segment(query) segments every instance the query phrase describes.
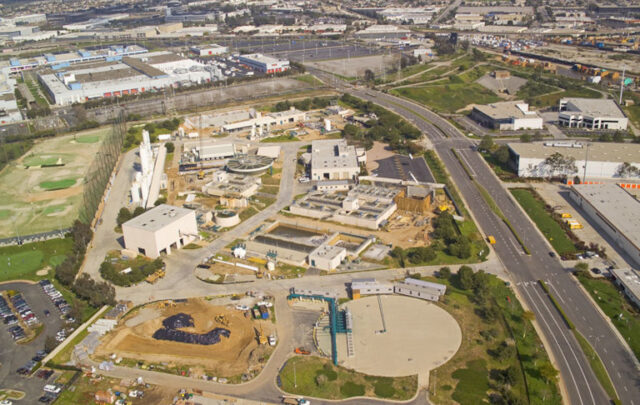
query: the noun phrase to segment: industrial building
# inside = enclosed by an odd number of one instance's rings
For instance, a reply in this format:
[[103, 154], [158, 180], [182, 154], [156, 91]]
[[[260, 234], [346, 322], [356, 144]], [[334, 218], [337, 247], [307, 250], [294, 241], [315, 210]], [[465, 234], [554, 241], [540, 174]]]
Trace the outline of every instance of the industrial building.
[[[258, 111], [250, 110], [248, 118], [227, 123], [221, 126], [222, 131], [232, 133], [247, 131], [251, 131], [251, 138], [261, 138], [269, 135], [272, 126], [279, 126], [287, 124], [293, 124], [306, 121], [306, 113], [292, 107], [288, 110], [280, 112], [269, 113], [264, 115]], [[240, 117], [245, 114], [236, 114], [235, 117]], [[232, 115], [228, 118], [232, 119]]]
[[640, 201], [616, 184], [583, 184], [573, 186], [570, 191], [570, 197], [583, 211], [590, 220], [598, 224], [610, 238], [614, 241], [616, 245], [637, 263], [640, 264], [640, 207]]
[[228, 47], [215, 44], [210, 44], [208, 45], [200, 45], [191, 47], [190, 50], [195, 54], [202, 57], [205, 56], [210, 56], [219, 55], [223, 54], [228, 53]]
[[[513, 143], [507, 144], [510, 150], [512, 163], [519, 177], [534, 177], [567, 176], [584, 176], [588, 179], [619, 178], [618, 171], [625, 161], [640, 168], [640, 145], [628, 143], [611, 143], [597, 142], [589, 144], [584, 144], [576, 142], [533, 142], [531, 143]], [[575, 159], [575, 168], [568, 168], [562, 169], [554, 168], [547, 164], [545, 160], [556, 152], [567, 158]]]
[[614, 277], [614, 282], [622, 289], [629, 299], [631, 301], [640, 309], [640, 275], [638, 271], [630, 268], [625, 268], [623, 269], [612, 269], [611, 273]]
[[435, 188], [433, 188], [422, 186], [415, 186], [411, 185], [400, 191], [393, 200], [397, 204], [398, 210], [411, 212], [415, 213], [424, 214], [430, 211], [435, 197]]
[[225, 144], [215, 144], [201, 145], [195, 146], [192, 150], [192, 152], [198, 161], [216, 160], [220, 160], [232, 158], [236, 155], [236, 151], [234, 143], [227, 143]]
[[322, 244], [310, 253], [308, 259], [310, 266], [329, 271], [335, 270], [347, 256], [347, 250], [344, 248], [339, 246], [327, 244]]
[[272, 57], [260, 54], [245, 54], [238, 57], [239, 62], [253, 69], [263, 73], [270, 74], [284, 72], [290, 69], [290, 64], [288, 60], [277, 59]]
[[350, 285], [350, 288], [352, 299], [358, 299], [365, 295], [392, 294], [394, 293], [394, 285], [391, 283], [378, 282], [375, 278], [360, 278], [358, 279], [353, 279]]
[[38, 79], [57, 105], [65, 105], [105, 97], [114, 97], [140, 93], [162, 89], [169, 86], [187, 86], [193, 84], [198, 84], [216, 80], [213, 72], [204, 65], [193, 60], [187, 59], [172, 53], [164, 51], [127, 56], [117, 55], [100, 61], [73, 65], [66, 63], [46, 69], [38, 74]]
[[342, 139], [332, 139], [328, 140], [316, 140], [312, 142], [311, 163], [311, 180], [334, 180], [355, 179], [360, 172], [360, 167], [356, 148], [347, 144], [346, 140]]
[[261, 184], [261, 178], [256, 176], [250, 176], [230, 173], [220, 170], [212, 174], [213, 180], [202, 187], [202, 192], [214, 196], [222, 196], [238, 198], [247, 198], [253, 196], [258, 190]]
[[399, 38], [408, 37], [412, 32], [409, 30], [399, 27], [395, 25], [372, 25], [362, 30], [358, 31], [354, 34], [357, 38], [368, 38], [372, 39], [377, 38], [381, 39], [384, 38]]
[[377, 229], [385, 224], [387, 220], [397, 209], [394, 199], [399, 192], [398, 189], [381, 187], [359, 184], [345, 194], [340, 192], [312, 191], [304, 197], [293, 202], [289, 209], [291, 213], [307, 217], [333, 221], [343, 224], [356, 226], [369, 229]]
[[626, 130], [628, 125], [628, 119], [615, 101], [610, 99], [567, 98], [562, 98], [559, 103], [559, 108], [558, 121], [560, 125], [574, 128]]
[[126, 222], [122, 226], [125, 248], [154, 259], [163, 254], [170, 254], [172, 249], [178, 249], [199, 238], [195, 211], [184, 208], [162, 204]]
[[423, 300], [438, 301], [440, 297], [446, 293], [446, 285], [435, 283], [412, 278], [407, 278], [402, 282], [394, 283], [394, 293], [407, 296], [423, 299]]
[[521, 101], [510, 101], [508, 102], [502, 102], [485, 105], [477, 105], [473, 107], [470, 117], [482, 125], [492, 129], [505, 130], [536, 129], [543, 129], [543, 119], [534, 111], [529, 111], [529, 105]]
[[0, 124], [4, 124], [12, 122], [21, 121], [22, 119], [22, 115], [18, 107], [15, 95], [16, 80], [10, 77], [9, 76], [6, 71], [0, 71]]

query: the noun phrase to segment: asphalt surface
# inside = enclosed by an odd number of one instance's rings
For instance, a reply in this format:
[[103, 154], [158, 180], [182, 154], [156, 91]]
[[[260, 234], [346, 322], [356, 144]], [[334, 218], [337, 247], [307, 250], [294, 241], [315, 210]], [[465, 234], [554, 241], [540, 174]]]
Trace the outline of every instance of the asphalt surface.
[[[447, 121], [425, 108], [409, 101], [371, 90], [358, 90], [322, 72], [313, 71], [320, 77], [342, 90], [385, 107], [408, 119], [429, 136], [436, 150], [446, 166], [477, 223], [486, 235], [493, 235], [497, 241], [495, 250], [516, 284], [516, 288], [526, 304], [535, 314], [545, 339], [549, 344], [567, 390], [568, 400], [570, 404], [591, 404], [596, 405], [609, 403], [609, 399], [594, 374], [577, 341], [537, 282], [540, 279], [545, 280], [576, 327], [588, 340], [602, 359], [621, 399], [624, 404], [640, 404], [640, 374], [635, 359], [626, 346], [619, 341], [609, 322], [605, 320], [578, 286], [569, 269], [565, 269], [559, 261], [549, 255], [551, 249], [535, 226], [508, 193], [479, 155], [472, 150], [473, 142], [462, 135]], [[463, 155], [463, 160], [477, 180], [489, 193], [520, 236], [532, 254], [526, 255], [507, 226], [494, 214], [451, 151], [453, 147]]]
[[[60, 313], [49, 298], [38, 284], [34, 284], [18, 282], [0, 284], [0, 290], [15, 290], [21, 292], [27, 303], [38, 319], [44, 323], [44, 329], [36, 339], [26, 344], [16, 344], [4, 324], [0, 333], [0, 389], [9, 388], [24, 392], [26, 396], [15, 404], [28, 404], [37, 403], [37, 399], [43, 395], [43, 388], [47, 381], [34, 376], [28, 377], [17, 374], [16, 370], [26, 364], [39, 350], [43, 350], [46, 336], [53, 335], [63, 327], [63, 323], [60, 318]], [[48, 318], [44, 314], [45, 309], [49, 310], [51, 314]]]

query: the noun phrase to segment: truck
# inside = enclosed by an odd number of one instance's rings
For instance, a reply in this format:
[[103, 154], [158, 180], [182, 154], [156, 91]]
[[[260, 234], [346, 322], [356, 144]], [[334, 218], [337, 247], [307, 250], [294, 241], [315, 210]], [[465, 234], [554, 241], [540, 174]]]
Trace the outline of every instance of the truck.
[[165, 275], [165, 270], [161, 269], [160, 269], [155, 272], [147, 277], [146, 280], [148, 283], [153, 284], [159, 279], [164, 277]]

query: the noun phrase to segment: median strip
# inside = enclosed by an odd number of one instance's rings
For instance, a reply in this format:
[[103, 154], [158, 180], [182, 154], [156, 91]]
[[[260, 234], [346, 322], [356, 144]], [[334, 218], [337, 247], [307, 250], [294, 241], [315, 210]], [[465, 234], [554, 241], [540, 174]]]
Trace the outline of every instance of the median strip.
[[554, 306], [561, 316], [566, 325], [567, 325], [574, 335], [587, 359], [598, 380], [614, 404], [621, 404], [620, 400], [610, 377], [600, 357], [587, 340], [575, 327], [551, 292], [547, 284], [542, 280], [538, 280], [538, 282], [552, 302]]

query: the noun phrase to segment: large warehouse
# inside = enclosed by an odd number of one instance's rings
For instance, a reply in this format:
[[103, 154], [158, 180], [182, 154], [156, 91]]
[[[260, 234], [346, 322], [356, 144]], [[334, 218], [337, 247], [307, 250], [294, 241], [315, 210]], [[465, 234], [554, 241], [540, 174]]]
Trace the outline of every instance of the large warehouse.
[[[586, 179], [619, 178], [618, 171], [623, 163], [627, 162], [640, 168], [640, 144], [595, 142], [590, 144], [586, 144], [575, 142], [535, 142], [533, 143], [508, 143], [512, 161], [519, 177], [523, 177], [578, 176], [582, 178], [585, 174], [585, 160], [586, 162]], [[576, 171], [554, 168], [546, 163], [545, 159], [558, 152], [564, 157], [575, 159], [575, 167]]]
[[195, 211], [179, 207], [162, 204], [126, 222], [122, 226], [125, 248], [154, 259], [163, 254], [170, 254], [172, 249], [178, 249], [199, 238]]
[[478, 122], [482, 125], [493, 129], [504, 130], [539, 129], [543, 129], [543, 119], [534, 111], [529, 111], [529, 105], [521, 101], [510, 101], [483, 105], [475, 105], [471, 113], [471, 118]]
[[342, 139], [336, 140], [316, 140], [312, 142], [311, 167], [311, 180], [334, 180], [353, 179], [359, 174], [360, 170], [356, 148], [347, 144], [346, 140]]
[[214, 78], [212, 73], [208, 71], [206, 66], [193, 60], [184, 58], [172, 53], [165, 51], [118, 57], [93, 62], [70, 65], [58, 68], [47, 69], [38, 74], [38, 78], [56, 104], [66, 105], [98, 98], [135, 94], [157, 89], [161, 89], [167, 86], [197, 84], [210, 81]]
[[570, 197], [574, 200], [593, 222], [597, 223], [615, 243], [619, 247], [636, 262], [640, 264], [640, 207], [640, 201], [616, 184], [584, 184], [571, 187]]
[[559, 110], [558, 121], [560, 125], [579, 128], [599, 129], [627, 130], [628, 119], [614, 100], [608, 99], [568, 98], [562, 98], [559, 103]]
[[282, 60], [260, 54], [247, 54], [238, 56], [239, 62], [253, 69], [263, 73], [270, 74], [283, 72], [289, 70], [290, 64], [288, 60]]

